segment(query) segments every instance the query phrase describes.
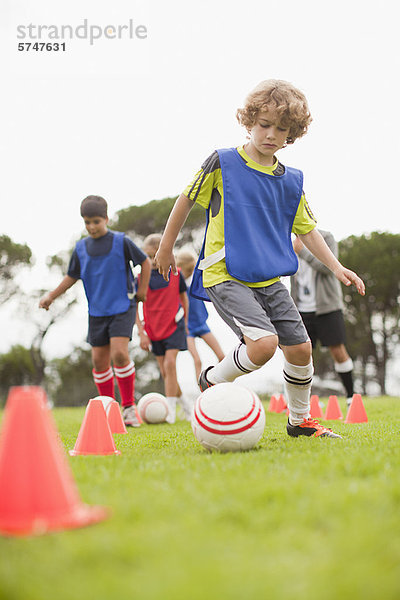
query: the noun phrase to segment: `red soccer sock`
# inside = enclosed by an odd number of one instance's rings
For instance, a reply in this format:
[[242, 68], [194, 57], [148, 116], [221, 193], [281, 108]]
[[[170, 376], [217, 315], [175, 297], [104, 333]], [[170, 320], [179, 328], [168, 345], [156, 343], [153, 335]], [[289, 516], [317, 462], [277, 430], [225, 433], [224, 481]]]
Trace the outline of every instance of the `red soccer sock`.
[[115, 367], [114, 365], [114, 370], [116, 377], [121, 397], [121, 403], [122, 407], [131, 406], [134, 402], [135, 371], [135, 365], [132, 361], [123, 367]]
[[97, 372], [93, 369], [92, 372], [94, 381], [98, 391], [100, 395], [115, 398], [114, 387], [114, 376], [113, 371], [111, 367], [105, 371]]

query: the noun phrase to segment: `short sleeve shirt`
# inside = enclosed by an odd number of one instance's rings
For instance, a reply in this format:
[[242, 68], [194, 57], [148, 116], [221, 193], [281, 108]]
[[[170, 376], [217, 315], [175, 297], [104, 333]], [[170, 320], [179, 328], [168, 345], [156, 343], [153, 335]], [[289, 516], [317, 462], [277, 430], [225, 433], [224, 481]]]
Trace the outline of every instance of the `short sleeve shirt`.
[[[225, 243], [224, 234], [224, 196], [222, 176], [218, 153], [214, 151], [206, 160], [191, 182], [183, 192], [187, 197], [209, 211], [209, 224], [206, 235], [205, 252], [206, 257], [222, 249]], [[295, 234], [306, 234], [315, 228], [317, 222], [309, 206], [303, 190], [291, 231]], [[228, 280], [238, 281], [227, 272], [225, 258], [203, 271], [203, 287], [209, 287]], [[277, 159], [272, 166], [262, 166], [252, 160], [242, 146], [237, 148], [238, 153], [250, 168], [272, 175], [280, 175], [284, 173], [285, 167]], [[279, 277], [265, 281], [257, 282], [240, 282], [250, 287], [263, 287], [271, 284], [279, 280]]]
[[[85, 240], [86, 249], [89, 255], [94, 257], [108, 254], [111, 249], [114, 235], [112, 231], [108, 230], [106, 234], [100, 238], [91, 238], [89, 235]], [[147, 256], [131, 239], [126, 236], [124, 238], [124, 254], [127, 267], [131, 261], [134, 267], [141, 264], [146, 260]], [[74, 279], [80, 279], [80, 262], [75, 248], [70, 259], [67, 274]]]
[[[133, 277], [131, 273], [131, 263], [135, 266], [141, 264], [146, 260], [147, 256], [132, 240], [125, 235], [123, 242], [127, 279], [127, 289], [133, 291], [132, 281]], [[89, 255], [94, 257], [108, 254], [112, 246], [114, 234], [110, 229], [106, 234], [99, 238], [93, 238], [89, 236], [85, 238], [86, 249]], [[81, 268], [79, 258], [75, 248], [70, 259], [67, 274], [74, 279], [81, 279]]]

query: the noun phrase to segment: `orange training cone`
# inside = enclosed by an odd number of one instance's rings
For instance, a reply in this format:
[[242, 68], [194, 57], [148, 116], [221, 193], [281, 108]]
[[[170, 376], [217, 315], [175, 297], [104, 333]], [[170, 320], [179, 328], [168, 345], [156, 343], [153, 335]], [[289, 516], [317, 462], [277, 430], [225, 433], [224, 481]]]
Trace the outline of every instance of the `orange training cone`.
[[49, 409], [46, 404], [46, 395], [43, 389], [32, 386], [12, 387], [7, 400], [0, 440], [0, 534], [17, 536], [39, 534], [50, 531], [77, 528], [98, 522], [108, 517], [108, 510], [102, 507], [84, 505], [81, 500]]
[[285, 411], [287, 407], [283, 394], [280, 394], [278, 399], [276, 403], [276, 412], [279, 413], [280, 413]]
[[324, 419], [327, 420], [334, 420], [343, 419], [343, 417], [336, 395], [331, 395], [333, 396], [329, 396], [329, 397], [325, 414]]
[[318, 395], [311, 395], [310, 404], [310, 416], [313, 418], [323, 418], [323, 415], [321, 407], [319, 403], [319, 399]]
[[7, 404], [12, 403], [14, 398], [19, 397], [23, 394], [29, 394], [29, 397], [34, 398], [45, 406], [47, 406], [47, 398], [45, 390], [42, 387], [34, 385], [30, 386], [14, 386], [9, 389], [7, 400]]
[[268, 406], [268, 412], [276, 412], [276, 409], [277, 399], [275, 395], [272, 395]]
[[126, 434], [128, 433], [120, 412], [119, 405], [117, 401], [113, 400], [107, 407], [106, 412], [108, 423], [112, 434]]
[[83, 421], [73, 450], [70, 451], [70, 455], [105, 455], [120, 454], [120, 451], [116, 449], [115, 443], [108, 423], [106, 414], [101, 399], [91, 399], [88, 403]]
[[352, 402], [349, 408], [345, 421], [345, 423], [364, 423], [368, 422], [368, 419], [364, 405], [360, 394], [354, 394], [353, 397]]

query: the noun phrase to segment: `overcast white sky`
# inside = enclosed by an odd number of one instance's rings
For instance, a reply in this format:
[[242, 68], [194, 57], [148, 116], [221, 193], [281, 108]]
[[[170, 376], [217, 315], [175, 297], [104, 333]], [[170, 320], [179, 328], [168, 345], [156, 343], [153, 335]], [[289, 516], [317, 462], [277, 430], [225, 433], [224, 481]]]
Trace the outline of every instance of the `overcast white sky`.
[[[314, 120], [306, 136], [279, 154], [280, 161], [304, 170], [306, 196], [322, 228], [330, 229], [338, 239], [375, 230], [398, 232], [400, 195], [396, 184], [399, 143], [399, 64], [397, 3], [393, 0], [281, 1], [189, 0], [127, 0], [101, 1], [5, 0], [0, 21], [3, 90], [0, 96], [2, 188], [0, 232], [30, 246], [40, 267], [46, 256], [68, 248], [83, 230], [78, 207], [83, 196], [99, 193], [109, 201], [110, 217], [119, 209], [180, 193], [202, 162], [215, 148], [242, 144], [246, 135], [235, 121], [235, 113], [252, 87], [265, 78], [288, 79], [306, 94]], [[66, 52], [17, 52], [18, 42], [37, 41], [17, 38], [17, 26], [33, 24], [79, 27], [87, 19], [87, 26], [146, 25], [148, 39], [99, 39], [92, 45], [86, 39], [66, 39]]]

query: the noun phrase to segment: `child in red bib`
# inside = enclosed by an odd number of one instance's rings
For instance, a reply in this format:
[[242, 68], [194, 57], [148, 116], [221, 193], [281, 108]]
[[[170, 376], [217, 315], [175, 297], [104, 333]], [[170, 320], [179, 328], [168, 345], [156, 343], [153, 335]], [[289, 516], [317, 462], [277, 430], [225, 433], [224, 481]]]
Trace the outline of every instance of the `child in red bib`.
[[187, 287], [180, 270], [170, 278], [168, 282], [160, 275], [154, 263], [154, 256], [158, 249], [161, 238], [160, 234], [151, 234], [145, 238], [143, 248], [153, 264], [146, 300], [143, 304], [143, 321], [138, 314], [136, 322], [139, 334], [141, 348], [147, 351], [151, 350], [156, 357], [160, 371], [164, 381], [165, 394], [169, 408], [167, 422], [174, 423], [176, 416], [176, 402], [180, 403], [188, 420], [190, 420], [192, 407], [190, 402], [184, 398], [177, 379], [176, 366], [176, 361], [179, 351], [187, 349], [187, 326], [188, 308]]

